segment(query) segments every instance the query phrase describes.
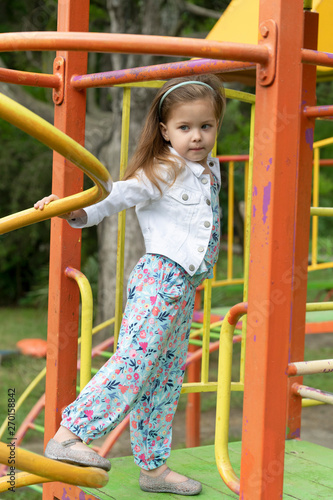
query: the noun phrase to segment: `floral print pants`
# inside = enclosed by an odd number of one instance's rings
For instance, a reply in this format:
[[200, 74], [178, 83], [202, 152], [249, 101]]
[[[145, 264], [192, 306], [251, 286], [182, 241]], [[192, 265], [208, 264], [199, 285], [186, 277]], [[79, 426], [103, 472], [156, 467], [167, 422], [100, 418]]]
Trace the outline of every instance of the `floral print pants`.
[[135, 463], [142, 468], [148, 470], [161, 466], [170, 455], [172, 434], [172, 424], [179, 398], [184, 375], [190, 329], [193, 311], [196, 284], [181, 267], [165, 257], [158, 255], [146, 254], [138, 263], [132, 272], [128, 284], [128, 298], [123, 318], [117, 349], [114, 354], [91, 380], [75, 401], [64, 410], [61, 425], [67, 428], [87, 443], [110, 432], [130, 413], [130, 423], [131, 443]]

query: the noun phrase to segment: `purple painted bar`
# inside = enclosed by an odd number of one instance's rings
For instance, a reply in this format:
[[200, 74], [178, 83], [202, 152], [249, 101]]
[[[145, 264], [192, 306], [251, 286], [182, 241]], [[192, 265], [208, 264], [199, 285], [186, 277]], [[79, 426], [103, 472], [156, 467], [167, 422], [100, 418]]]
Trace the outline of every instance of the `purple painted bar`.
[[80, 75], [72, 77], [71, 82], [72, 86], [78, 89], [86, 88], [112, 86], [112, 85], [136, 82], [168, 79], [179, 76], [183, 76], [207, 73], [225, 73], [233, 71], [241, 71], [249, 69], [253, 69], [257, 66], [252, 63], [246, 63], [234, 61], [207, 59], [195, 59], [188, 61], [183, 61], [121, 70], [84, 75]]
[[308, 106], [304, 108], [304, 114], [309, 117], [328, 117], [333, 118], [333, 105], [326, 105], [322, 106]]

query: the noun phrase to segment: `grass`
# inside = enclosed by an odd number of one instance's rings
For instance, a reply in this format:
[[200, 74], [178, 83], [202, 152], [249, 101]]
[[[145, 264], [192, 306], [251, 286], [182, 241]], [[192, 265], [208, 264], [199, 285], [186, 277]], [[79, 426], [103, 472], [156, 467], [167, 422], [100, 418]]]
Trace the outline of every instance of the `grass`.
[[[46, 339], [47, 312], [42, 310], [19, 308], [1, 308], [0, 313], [1, 335], [1, 350], [15, 350], [17, 341], [26, 338], [39, 338]], [[15, 388], [16, 396], [16, 401], [27, 386], [45, 366], [45, 359], [41, 358], [33, 358], [14, 353], [13, 355], [4, 358], [0, 366], [0, 377], [1, 381], [0, 396], [0, 408], [1, 424], [7, 413], [7, 394], [9, 389]], [[38, 400], [43, 393], [45, 388], [44, 381], [40, 383], [27, 402], [23, 404], [16, 416], [16, 420], [17, 428], [22, 422], [24, 417], [27, 413]], [[34, 434], [29, 432], [29, 436]]]
[[[1, 335], [1, 350], [15, 350], [17, 341], [26, 338], [39, 338], [46, 339], [47, 313], [45, 310], [41, 310], [20, 308], [1, 308], [0, 313]], [[0, 392], [0, 426], [6, 417], [7, 411], [8, 390], [15, 387], [16, 402], [21, 395], [26, 387], [45, 366], [45, 359], [32, 358], [18, 354], [14, 354], [4, 358], [0, 366], [0, 377], [1, 381]], [[17, 431], [24, 418], [45, 391], [45, 384], [43, 380], [28, 399], [17, 412], [15, 416], [15, 426]], [[41, 500], [41, 494], [29, 488], [22, 488], [15, 491], [14, 495], [16, 500]], [[23, 446], [29, 448], [29, 444], [36, 438], [37, 432], [30, 430], [27, 434]], [[35, 422], [43, 426], [43, 418], [42, 414]], [[7, 430], [1, 439], [6, 442], [8, 437]]]

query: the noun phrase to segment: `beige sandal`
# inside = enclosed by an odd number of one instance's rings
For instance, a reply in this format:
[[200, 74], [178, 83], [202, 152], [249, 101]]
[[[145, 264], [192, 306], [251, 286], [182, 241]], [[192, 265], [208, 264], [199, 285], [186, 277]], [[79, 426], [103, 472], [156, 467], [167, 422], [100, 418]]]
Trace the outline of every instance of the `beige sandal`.
[[79, 441], [83, 441], [79, 438], [73, 438], [62, 442], [58, 442], [53, 439], [49, 441], [45, 449], [44, 456], [51, 459], [75, 465], [90, 467], [95, 467], [103, 469], [107, 471], [111, 470], [111, 465], [110, 461], [102, 457], [92, 450], [87, 451], [77, 450], [72, 450], [69, 448]]
[[170, 468], [166, 468], [158, 477], [152, 477], [145, 474], [141, 471], [140, 474], [139, 484], [141, 489], [146, 492], [159, 492], [172, 493], [180, 495], [185, 495], [190, 496], [199, 494], [202, 490], [202, 486], [200, 482], [191, 479], [178, 483], [172, 483], [165, 480], [167, 476], [171, 471]]

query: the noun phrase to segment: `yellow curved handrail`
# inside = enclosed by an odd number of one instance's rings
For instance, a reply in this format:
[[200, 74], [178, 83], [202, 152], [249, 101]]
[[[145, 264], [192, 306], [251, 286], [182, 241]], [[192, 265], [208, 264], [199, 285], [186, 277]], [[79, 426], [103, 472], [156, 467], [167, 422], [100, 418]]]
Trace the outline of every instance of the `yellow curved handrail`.
[[[46, 458], [42, 456], [14, 446], [13, 444], [11, 449], [7, 443], [0, 442], [0, 463], [7, 464], [10, 456], [15, 460], [15, 468], [26, 471], [18, 474], [13, 474], [13, 485], [14, 489], [25, 486], [42, 482], [59, 481], [73, 485], [84, 486], [99, 488], [105, 486], [109, 480], [107, 472], [99, 468], [91, 467], [82, 467], [71, 465]], [[10, 486], [10, 473], [0, 479], [0, 492], [7, 491]], [[40, 476], [39, 471], [43, 471], [43, 476]]]
[[91, 378], [91, 361], [92, 339], [93, 308], [93, 299], [91, 287], [89, 281], [83, 273], [73, 268], [67, 267], [65, 271], [66, 276], [75, 281], [79, 288], [81, 299], [81, 352], [80, 375], [80, 392], [87, 385]]
[[5, 217], [0, 220], [0, 235], [25, 226], [93, 204], [103, 199], [111, 192], [112, 180], [108, 171], [98, 159], [77, 142], [34, 113], [3, 94], [0, 94], [0, 117], [32, 136], [73, 163], [93, 180], [95, 186], [81, 193], [78, 193], [56, 201], [46, 206], [42, 211], [31, 208]]
[[243, 302], [234, 306], [229, 310], [222, 323], [220, 338], [218, 374], [217, 402], [216, 415], [215, 442], [215, 455], [217, 467], [222, 478], [226, 485], [233, 491], [238, 494], [240, 490], [240, 481], [233, 469], [230, 460], [228, 450], [229, 417], [230, 413], [231, 375], [232, 365], [233, 335], [235, 327], [241, 316], [247, 313], [247, 303]]

